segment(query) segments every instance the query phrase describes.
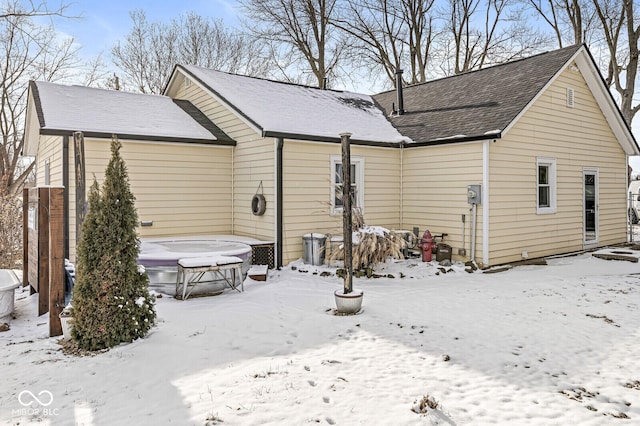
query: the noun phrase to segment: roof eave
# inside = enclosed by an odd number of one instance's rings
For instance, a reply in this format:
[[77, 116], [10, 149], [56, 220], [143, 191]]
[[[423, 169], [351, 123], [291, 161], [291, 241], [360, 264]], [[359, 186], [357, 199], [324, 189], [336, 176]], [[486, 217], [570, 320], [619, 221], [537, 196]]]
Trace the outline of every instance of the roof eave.
[[425, 141], [406, 143], [405, 142], [404, 147], [409, 148], [444, 145], [448, 144], [470, 142], [479, 142], [489, 140], [494, 140], [502, 138], [502, 132], [495, 132], [497, 133], [492, 133], [473, 136], [464, 136], [445, 138], [439, 138]]
[[[222, 141], [213, 139], [165, 136], [123, 133], [113, 132], [105, 132], [83, 131], [85, 138], [111, 139], [114, 135], [120, 139], [125, 140], [148, 141], [170, 143], [184, 143], [201, 144], [225, 146], [235, 146], [236, 142], [232, 140], [230, 141]], [[58, 129], [53, 129], [45, 128], [40, 130], [40, 135], [55, 136], [69, 136], [80, 130]]]
[[45, 126], [45, 122], [38, 90], [36, 82], [30, 79], [28, 88], [26, 117], [25, 118], [24, 127], [25, 125], [24, 134], [25, 141], [22, 154], [26, 156], [35, 156], [37, 152], [38, 138], [38, 131]]
[[[265, 130], [261, 133], [263, 137], [281, 138], [284, 139], [304, 141], [314, 142], [335, 143], [341, 143], [340, 137], [331, 137], [315, 135], [292, 133]], [[355, 145], [380, 147], [393, 148], [397, 148], [401, 146], [402, 142], [393, 142], [373, 141], [351, 138], [350, 140], [350, 144]]]

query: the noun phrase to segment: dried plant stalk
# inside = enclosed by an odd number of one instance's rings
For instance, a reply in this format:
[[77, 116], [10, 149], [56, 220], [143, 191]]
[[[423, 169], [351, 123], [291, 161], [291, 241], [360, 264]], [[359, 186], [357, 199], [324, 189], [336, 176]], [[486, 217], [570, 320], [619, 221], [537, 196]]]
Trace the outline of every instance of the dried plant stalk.
[[[402, 234], [379, 227], [374, 228], [363, 226], [354, 231], [353, 238], [354, 243], [353, 248], [353, 257], [352, 265], [355, 270], [374, 267], [377, 264], [386, 262], [389, 258], [402, 259], [403, 257], [402, 250], [408, 245]], [[332, 251], [329, 257], [330, 262], [344, 259], [344, 245]]]

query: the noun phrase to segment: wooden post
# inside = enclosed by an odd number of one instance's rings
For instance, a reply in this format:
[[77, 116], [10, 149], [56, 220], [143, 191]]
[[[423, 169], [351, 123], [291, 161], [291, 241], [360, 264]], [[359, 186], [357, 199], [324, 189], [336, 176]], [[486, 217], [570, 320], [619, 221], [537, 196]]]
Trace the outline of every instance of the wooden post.
[[29, 285], [29, 279], [28, 281], [29, 273], [29, 229], [30, 225], [29, 220], [29, 188], [23, 188], [23, 197], [22, 201], [23, 217], [23, 260], [22, 264], [23, 268], [23, 275], [22, 283], [23, 287]]
[[49, 218], [49, 187], [38, 188], [38, 212], [37, 217], [38, 251], [39, 266], [37, 286], [36, 290], [39, 294], [38, 299], [38, 316], [43, 315], [49, 311]]
[[353, 272], [352, 257], [352, 211], [351, 180], [350, 139], [351, 133], [341, 133], [342, 163], [342, 189], [343, 211], [343, 232], [344, 260], [346, 272], [344, 283], [344, 294], [352, 293]]
[[59, 316], [65, 304], [65, 289], [64, 246], [65, 234], [64, 193], [65, 191], [63, 187], [51, 187], [49, 193], [49, 281], [48, 285], [49, 297], [49, 329], [50, 337], [62, 335], [62, 328]]

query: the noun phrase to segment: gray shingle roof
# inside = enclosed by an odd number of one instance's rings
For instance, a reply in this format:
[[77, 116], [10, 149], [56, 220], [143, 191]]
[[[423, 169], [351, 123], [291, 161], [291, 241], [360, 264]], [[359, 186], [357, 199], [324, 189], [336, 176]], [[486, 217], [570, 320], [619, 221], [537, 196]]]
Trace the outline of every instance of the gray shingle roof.
[[583, 46], [575, 45], [504, 64], [407, 87], [403, 90], [405, 115], [392, 115], [392, 103], [397, 103], [395, 90], [373, 95], [376, 101], [399, 132], [408, 137], [415, 143], [424, 143], [460, 140], [479, 139], [486, 135], [503, 131], [562, 67]]

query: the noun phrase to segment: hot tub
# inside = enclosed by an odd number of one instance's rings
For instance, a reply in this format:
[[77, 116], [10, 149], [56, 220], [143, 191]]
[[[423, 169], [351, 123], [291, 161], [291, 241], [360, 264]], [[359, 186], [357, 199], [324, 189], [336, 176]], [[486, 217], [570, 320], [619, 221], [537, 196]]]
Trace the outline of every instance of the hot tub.
[[[179, 259], [194, 257], [205, 257], [214, 255], [235, 256], [243, 260], [242, 272], [244, 278], [251, 265], [251, 245], [238, 241], [231, 241], [213, 237], [189, 237], [155, 238], [141, 239], [141, 251], [137, 262], [145, 268], [149, 276], [151, 289], [170, 295], [174, 295], [177, 275], [177, 263]], [[218, 293], [223, 291], [226, 285], [225, 281], [220, 279], [211, 272], [204, 277], [208, 284], [198, 284], [191, 294]]]
[[14, 307], [14, 301], [15, 297], [14, 292], [20, 285], [20, 280], [14, 272], [14, 271], [7, 269], [0, 269], [0, 323], [6, 323], [10, 322]]

